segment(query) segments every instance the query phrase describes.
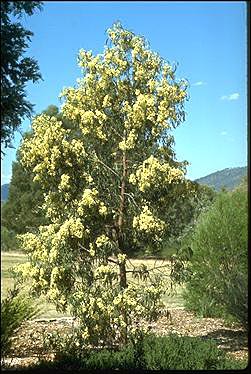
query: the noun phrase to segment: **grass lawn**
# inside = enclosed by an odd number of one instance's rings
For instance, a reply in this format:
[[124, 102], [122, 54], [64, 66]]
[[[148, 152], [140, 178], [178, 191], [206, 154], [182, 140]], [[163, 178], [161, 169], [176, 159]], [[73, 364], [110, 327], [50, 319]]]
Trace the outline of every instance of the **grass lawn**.
[[[2, 297], [6, 297], [7, 289], [13, 287], [14, 281], [11, 275], [10, 269], [14, 266], [18, 264], [26, 262], [26, 255], [22, 253], [18, 252], [1, 252], [1, 287]], [[41, 304], [42, 312], [39, 318], [52, 318], [64, 316], [70, 316], [70, 314], [61, 314], [57, 312], [52, 304], [46, 302], [44, 298], [39, 298], [39, 304]], [[169, 308], [179, 308], [183, 306], [182, 291], [182, 287], [177, 287], [175, 295], [169, 296], [167, 293], [164, 297], [164, 300], [167, 304]], [[163, 260], [146, 259], [142, 260], [138, 259], [132, 259], [128, 264], [129, 269], [134, 266], [138, 266], [143, 263], [150, 269], [155, 266], [157, 267], [159, 266], [168, 265], [168, 262]], [[168, 279], [167, 281], [167, 288], [168, 286]], [[128, 280], [130, 281], [130, 276]]]
[[7, 292], [7, 289], [13, 287], [14, 281], [11, 274], [10, 270], [13, 266], [26, 262], [26, 255], [18, 252], [1, 252], [1, 293], [3, 297], [5, 297]]

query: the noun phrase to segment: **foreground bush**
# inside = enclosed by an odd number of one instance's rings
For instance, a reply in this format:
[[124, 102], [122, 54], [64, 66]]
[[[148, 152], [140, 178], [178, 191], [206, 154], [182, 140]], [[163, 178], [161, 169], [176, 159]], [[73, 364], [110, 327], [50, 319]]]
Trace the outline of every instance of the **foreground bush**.
[[31, 299], [23, 294], [19, 293], [18, 289], [14, 288], [13, 290], [9, 290], [7, 297], [1, 301], [1, 358], [3, 359], [9, 353], [11, 346], [11, 339], [16, 331], [21, 325], [25, 321], [30, 319], [36, 316], [39, 311], [37, 307], [32, 304]]
[[204, 214], [200, 218], [192, 238], [191, 246], [193, 250], [193, 254], [189, 268], [191, 275], [187, 282], [186, 290], [184, 295], [186, 307], [205, 317], [231, 317], [245, 325], [247, 324], [248, 311], [247, 300], [248, 270], [247, 234], [248, 210], [247, 194], [246, 189], [238, 189], [231, 193], [221, 193], [211, 208]]
[[177, 335], [172, 335], [159, 337], [154, 335], [146, 335], [139, 333], [138, 336], [134, 336], [129, 343], [121, 349], [104, 349], [100, 350], [94, 349], [85, 349], [80, 345], [78, 340], [75, 340], [75, 348], [73, 340], [65, 339], [66, 344], [62, 345], [62, 338], [59, 342], [61, 352], [57, 352], [57, 359], [53, 362], [49, 363], [44, 362], [40, 364], [40, 367], [68, 368], [66, 367], [86, 369], [140, 369], [155, 370], [170, 369], [181, 369], [185, 370], [206, 369], [240, 369], [246, 366], [245, 362], [228, 359], [223, 351], [219, 349], [214, 341], [210, 340], [206, 340], [196, 337], [180, 337]]
[[145, 368], [149, 370], [177, 369], [182, 370], [207, 370], [244, 368], [245, 364], [228, 359], [223, 351], [217, 348], [216, 343], [212, 340], [204, 340], [198, 337], [180, 337], [174, 333], [173, 335], [158, 337], [154, 336], [150, 336], [145, 339], [143, 344]]

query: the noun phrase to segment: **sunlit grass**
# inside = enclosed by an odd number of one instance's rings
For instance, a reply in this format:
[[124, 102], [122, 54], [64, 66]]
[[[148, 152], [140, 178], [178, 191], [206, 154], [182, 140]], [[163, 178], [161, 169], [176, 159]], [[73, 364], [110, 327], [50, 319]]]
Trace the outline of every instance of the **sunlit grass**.
[[[6, 297], [8, 289], [12, 289], [14, 285], [14, 280], [11, 273], [11, 268], [19, 264], [27, 262], [27, 257], [24, 253], [16, 252], [1, 252], [1, 292], [2, 298]], [[38, 301], [41, 308], [41, 312], [38, 318], [54, 318], [64, 316], [70, 316], [70, 314], [64, 313], [66, 314], [58, 313], [53, 304], [47, 302], [44, 297], [40, 297], [37, 301]]]

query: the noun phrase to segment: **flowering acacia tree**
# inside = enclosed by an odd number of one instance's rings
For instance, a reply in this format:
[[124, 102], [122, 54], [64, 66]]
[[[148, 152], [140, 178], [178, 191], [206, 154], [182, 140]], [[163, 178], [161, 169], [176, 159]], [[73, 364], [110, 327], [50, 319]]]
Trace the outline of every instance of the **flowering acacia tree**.
[[[122, 28], [121, 24], [115, 24], [108, 32], [109, 44], [102, 55], [93, 56], [92, 52], [80, 51], [78, 61], [83, 70], [83, 78], [78, 81], [78, 87], [64, 89], [62, 95], [65, 99], [62, 109], [63, 115], [72, 124], [68, 129], [56, 117], [45, 115], [37, 116], [33, 123], [34, 136], [24, 141], [21, 150], [23, 164], [34, 171], [34, 180], [39, 181], [45, 193], [44, 208], [51, 224], [40, 227], [38, 233], [29, 233], [22, 236], [23, 246], [31, 260], [19, 268], [22, 274], [33, 278], [32, 288], [37, 292], [45, 293], [62, 310], [70, 305], [73, 314], [79, 317], [82, 322], [82, 336], [91, 343], [110, 342], [118, 335], [125, 339], [130, 329], [132, 322], [142, 317], [154, 318], [161, 306], [162, 280], [156, 276], [145, 282], [137, 282], [137, 276], [146, 276], [151, 272], [144, 266], [128, 269], [127, 264], [128, 255], [132, 249], [141, 249], [147, 245], [157, 251], [162, 237], [169, 231], [166, 210], [165, 192], [181, 183], [185, 184], [185, 165], [175, 161], [171, 146], [170, 130], [184, 120], [183, 104], [186, 97], [186, 85], [184, 81], [175, 82], [174, 69], [149, 49], [145, 40]], [[129, 280], [128, 272], [133, 273]]]

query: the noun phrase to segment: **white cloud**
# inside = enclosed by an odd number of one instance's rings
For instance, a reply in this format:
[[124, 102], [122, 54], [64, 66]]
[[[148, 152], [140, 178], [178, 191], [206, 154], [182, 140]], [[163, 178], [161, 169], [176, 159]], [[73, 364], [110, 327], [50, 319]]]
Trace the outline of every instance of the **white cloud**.
[[201, 86], [206, 84], [206, 83], [202, 81], [198, 81], [194, 83], [193, 82], [192, 86]]
[[227, 132], [226, 131], [223, 131], [219, 134], [223, 136], [227, 135]]
[[237, 100], [240, 96], [240, 94], [238, 93], [232, 93], [234, 94], [226, 95], [221, 96], [221, 100], [229, 100], [227, 101]]

